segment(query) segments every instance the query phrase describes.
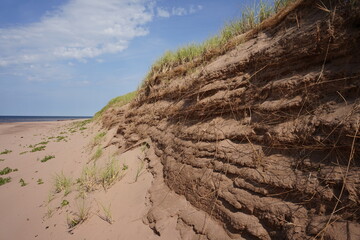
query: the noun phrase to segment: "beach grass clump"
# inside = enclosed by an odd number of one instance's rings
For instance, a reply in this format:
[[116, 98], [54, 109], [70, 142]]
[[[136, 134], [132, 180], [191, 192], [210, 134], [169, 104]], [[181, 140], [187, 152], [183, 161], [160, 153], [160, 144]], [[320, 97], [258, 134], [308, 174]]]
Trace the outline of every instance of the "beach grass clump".
[[5, 149], [4, 151], [0, 152], [0, 155], [3, 155], [8, 154], [12, 152], [12, 150]]
[[100, 118], [104, 112], [110, 108], [119, 107], [123, 106], [130, 102], [136, 97], [137, 93], [137, 91], [133, 91], [124, 95], [116, 97], [112, 99], [108, 102], [108, 104], [95, 114], [93, 118], [96, 120]]
[[39, 185], [44, 184], [43, 180], [40, 178], [37, 180], [37, 184]]
[[55, 158], [55, 156], [53, 155], [49, 155], [45, 156], [42, 160], [41, 158], [40, 162], [46, 162], [51, 159]]
[[91, 159], [92, 160], [96, 161], [97, 160], [102, 156], [103, 150], [100, 146], [99, 146], [94, 154]]
[[5, 159], [0, 159], [0, 162], [5, 161]]
[[41, 151], [45, 150], [45, 146], [37, 146], [39, 147], [35, 147], [29, 152], [34, 152]]
[[54, 189], [55, 193], [59, 193], [63, 191], [64, 191], [64, 196], [67, 196], [71, 191], [72, 181], [70, 177], [66, 177], [63, 173], [62, 171], [61, 174], [56, 174], [54, 182]]
[[28, 151], [23, 151], [25, 152], [18, 153], [21, 155], [28, 153]]
[[92, 145], [95, 146], [99, 144], [100, 144], [100, 143], [105, 136], [106, 134], [106, 132], [101, 132], [96, 135], [95, 136], [92, 142]]
[[67, 142], [66, 138], [68, 137], [66, 136], [57, 136], [55, 141], [58, 142], [63, 141]]
[[87, 219], [88, 219], [90, 212], [90, 208], [85, 202], [85, 200], [83, 200], [79, 202], [81, 203], [77, 203], [77, 211], [74, 216], [70, 217], [68, 215], [67, 220], [67, 224], [69, 229], [71, 229], [82, 223]]
[[120, 178], [120, 172], [121, 168], [118, 161], [114, 158], [111, 159], [111, 160], [107, 162], [103, 170], [101, 171], [100, 176], [100, 181], [105, 190], [106, 189], [111, 186], [114, 182]]
[[5, 184], [11, 182], [11, 177], [5, 177], [7, 178], [0, 177], [0, 186]]
[[[229, 43], [240, 35], [258, 27], [261, 23], [271, 16], [277, 13], [282, 9], [295, 0], [275, 0], [273, 6], [267, 1], [262, 1], [257, 5], [251, 8], [246, 8], [243, 12], [241, 17], [233, 20], [226, 24], [217, 35], [213, 36], [201, 43], [193, 43], [179, 48], [175, 51], [166, 51], [151, 67], [141, 86], [142, 87], [146, 86], [148, 81], [160, 74], [168, 72], [176, 67], [187, 63], [192, 62], [191, 66], [187, 70], [200, 65], [206, 61], [227, 51], [232, 48], [234, 45]], [[235, 45], [241, 42], [243, 41], [236, 41]]]
[[99, 171], [95, 164], [91, 166], [85, 166], [82, 171], [81, 177], [79, 178], [77, 182], [79, 183], [80, 187], [80, 189], [84, 190], [86, 192], [90, 192], [96, 189], [96, 188], [98, 181], [98, 175]]
[[25, 182], [26, 181], [21, 178], [19, 181], [19, 182], [22, 188], [23, 187], [27, 185], [27, 183]]
[[61, 207], [65, 207], [65, 206], [69, 205], [69, 201], [65, 199], [61, 202]]
[[100, 203], [101, 206], [103, 211], [103, 216], [101, 216], [99, 217], [110, 224], [114, 223], [113, 222], [113, 220], [111, 210], [111, 204], [107, 205], [109, 206], [104, 206], [104, 205]]
[[6, 167], [0, 171], [0, 175], [5, 175], [10, 173], [13, 172], [13, 169], [9, 168], [10, 167]]

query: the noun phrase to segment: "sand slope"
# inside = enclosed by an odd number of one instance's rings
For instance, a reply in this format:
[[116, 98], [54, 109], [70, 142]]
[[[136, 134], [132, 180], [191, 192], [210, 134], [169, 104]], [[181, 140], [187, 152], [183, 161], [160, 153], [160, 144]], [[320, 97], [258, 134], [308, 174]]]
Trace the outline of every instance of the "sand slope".
[[[96, 190], [81, 197], [75, 180], [80, 177], [83, 167], [95, 164], [91, 159], [98, 147], [91, 147], [94, 138], [101, 130], [91, 124], [86, 125], [82, 131], [80, 127], [74, 127], [73, 121], [56, 122], [16, 123], [0, 124], [0, 151], [7, 149], [12, 151], [11, 153], [0, 155], [0, 170], [6, 167], [19, 170], [1, 177], [11, 177], [11, 182], [0, 186], [0, 211], [2, 215], [0, 222], [1, 239], [161, 239], [149, 227], [143, 223], [143, 217], [148, 211], [147, 193], [152, 183], [153, 177], [146, 169], [146, 161], [143, 161], [145, 149], [140, 147], [128, 151], [122, 154], [117, 154], [117, 148], [113, 146], [103, 149], [102, 156], [95, 162], [99, 169], [114, 156], [123, 169], [124, 164], [129, 168], [121, 171], [122, 178], [105, 191], [103, 187], [98, 185]], [[56, 174], [62, 173], [73, 180], [73, 186], [70, 193], [66, 197], [63, 192], [54, 194], [54, 181]], [[83, 205], [88, 212], [88, 218], [82, 223], [69, 230], [68, 218], [76, 216]], [[29, 145], [34, 145], [48, 140], [47, 144], [37, 146], [45, 146], [44, 151], [31, 152]], [[104, 208], [110, 209], [112, 224], [104, 220], [106, 216]], [[111, 136], [103, 136], [98, 146], [103, 147]], [[56, 157], [45, 162], [38, 161], [49, 155], [53, 155]], [[19, 181], [22, 177], [27, 185], [22, 187]], [[65, 200], [69, 202], [65, 207], [61, 203]], [[135, 183], [138, 168], [140, 175]], [[39, 179], [43, 180], [43, 184], [38, 184]], [[59, 141], [58, 136], [66, 137]], [[175, 230], [173, 237], [177, 239]]]

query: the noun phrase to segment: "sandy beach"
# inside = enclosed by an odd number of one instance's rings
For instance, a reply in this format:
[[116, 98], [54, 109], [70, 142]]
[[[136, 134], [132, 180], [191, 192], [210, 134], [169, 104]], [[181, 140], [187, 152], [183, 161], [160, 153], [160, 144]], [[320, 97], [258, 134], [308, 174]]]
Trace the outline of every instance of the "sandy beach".
[[[161, 239], [149, 227], [143, 223], [143, 217], [149, 209], [147, 195], [153, 179], [152, 175], [146, 170], [143, 147], [136, 148], [122, 154], [118, 154], [118, 149], [113, 145], [105, 147], [112, 137], [111, 133], [104, 132], [98, 126], [78, 120], [71, 121], [20, 123], [6, 123], [0, 124], [0, 171], [9, 168], [11, 172], [0, 176], [4, 178], [11, 178], [11, 181], [0, 186], [0, 209], [2, 216], [0, 223], [1, 239]], [[106, 167], [112, 162], [118, 167], [118, 174], [105, 180], [101, 178], [104, 174]], [[63, 177], [71, 182], [67, 188], [56, 187], [56, 179]], [[84, 174], [86, 170], [92, 169], [98, 175]]]

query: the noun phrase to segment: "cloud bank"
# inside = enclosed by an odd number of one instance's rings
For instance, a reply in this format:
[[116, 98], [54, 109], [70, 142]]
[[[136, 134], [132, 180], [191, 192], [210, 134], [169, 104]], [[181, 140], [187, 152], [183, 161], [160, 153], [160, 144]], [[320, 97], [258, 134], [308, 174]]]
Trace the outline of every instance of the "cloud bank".
[[117, 53], [127, 48], [129, 41], [135, 37], [147, 35], [148, 31], [144, 25], [152, 20], [153, 16], [145, 0], [71, 0], [69, 2], [53, 12], [48, 13], [42, 18], [40, 22], [31, 24], [27, 26], [4, 28], [0, 29], [0, 66], [5, 66], [13, 64], [32, 63], [65, 59], [80, 59], [93, 58], [106, 53]]

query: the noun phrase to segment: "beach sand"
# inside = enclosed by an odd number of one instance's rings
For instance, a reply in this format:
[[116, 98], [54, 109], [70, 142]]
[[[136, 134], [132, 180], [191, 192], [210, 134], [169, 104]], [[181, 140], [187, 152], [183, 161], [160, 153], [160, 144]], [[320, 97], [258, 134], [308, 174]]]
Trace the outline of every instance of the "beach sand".
[[[118, 148], [112, 145], [104, 148], [111, 137], [110, 132], [96, 140], [94, 139], [103, 131], [91, 122], [82, 127], [79, 120], [71, 121], [20, 123], [6, 123], [0, 124], [0, 151], [11, 150], [12, 152], [0, 155], [0, 170], [7, 167], [17, 170], [0, 177], [11, 177], [11, 182], [0, 186], [0, 211], [2, 216], [0, 220], [0, 239], [162, 239], [143, 223], [143, 218], [149, 208], [147, 196], [153, 177], [146, 169], [144, 159], [144, 149], [139, 147], [122, 154], [117, 154]], [[112, 185], [105, 189], [100, 183], [95, 185], [96, 190], [88, 192], [81, 190], [78, 180], [81, 176], [84, 167], [97, 166], [99, 173], [112, 158], [121, 167], [120, 176]], [[71, 192], [65, 196], [65, 191], [56, 193], [54, 181], [57, 175], [71, 178]], [[85, 212], [85, 220], [73, 227], [68, 226], [80, 220], [81, 212]], [[92, 159], [98, 149], [102, 149], [101, 157], [96, 160]], [[42, 151], [31, 152], [34, 148], [44, 146]], [[53, 158], [41, 163], [45, 156], [55, 156]], [[21, 186], [21, 179], [25, 182], [26, 186]]]

